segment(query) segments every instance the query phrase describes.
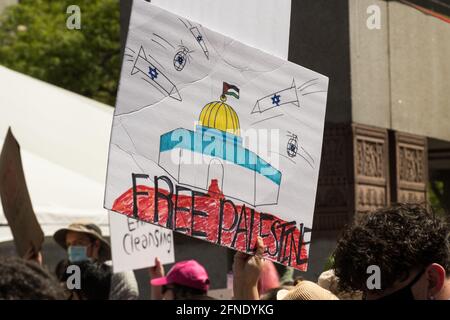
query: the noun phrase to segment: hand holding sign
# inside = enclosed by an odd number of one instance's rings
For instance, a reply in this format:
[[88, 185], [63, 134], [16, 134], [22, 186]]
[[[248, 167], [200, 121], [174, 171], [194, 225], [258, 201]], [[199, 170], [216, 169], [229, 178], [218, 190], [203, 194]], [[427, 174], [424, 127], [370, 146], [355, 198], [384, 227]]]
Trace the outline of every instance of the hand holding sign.
[[29, 261], [33, 261], [39, 264], [40, 265], [42, 265], [43, 261], [43, 259], [41, 251], [37, 251], [37, 253], [33, 247], [30, 247], [23, 257], [24, 259]]
[[164, 269], [158, 257], [156, 257], [154, 261], [154, 266], [149, 268], [149, 274], [152, 279], [155, 278], [163, 277], [165, 274]]
[[[159, 278], [164, 277], [165, 274], [164, 269], [158, 257], [156, 257], [154, 262], [154, 266], [149, 268], [149, 274], [151, 279]], [[163, 299], [162, 288], [159, 286], [152, 286], [151, 289], [151, 294], [152, 300], [161, 300]]]
[[262, 238], [258, 237], [256, 247], [256, 252], [254, 256], [249, 255], [241, 252], [237, 252], [234, 257], [233, 270], [234, 279], [233, 280], [234, 294], [236, 299], [244, 299], [257, 300], [259, 297], [257, 286], [258, 281], [261, 274], [264, 262], [263, 255], [265, 248]]

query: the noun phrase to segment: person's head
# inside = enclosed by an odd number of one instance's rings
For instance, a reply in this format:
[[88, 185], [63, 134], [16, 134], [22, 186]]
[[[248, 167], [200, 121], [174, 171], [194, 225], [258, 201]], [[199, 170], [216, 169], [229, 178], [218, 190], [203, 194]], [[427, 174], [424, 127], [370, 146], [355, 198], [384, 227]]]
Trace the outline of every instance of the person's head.
[[67, 250], [70, 262], [77, 262], [87, 260], [95, 261], [98, 260], [102, 262], [111, 259], [110, 246], [102, 236], [101, 229], [96, 225], [92, 223], [86, 223], [81, 222], [72, 224], [67, 228], [63, 228], [54, 233], [54, 240], [63, 248]]
[[68, 231], [66, 235], [66, 246], [68, 249], [68, 253], [73, 257], [69, 257], [72, 261], [81, 254], [80, 259], [85, 255], [85, 256], [94, 260], [98, 260], [99, 257], [100, 241], [92, 236], [88, 234], [81, 232], [72, 231]]
[[[279, 297], [279, 292], [283, 293], [287, 293], [288, 292], [294, 288], [294, 286], [290, 285], [284, 285], [276, 288], [272, 288], [267, 291], [263, 294], [261, 295], [260, 300], [265, 300], [263, 301], [270, 300], [281, 300], [280, 295]], [[283, 294], [283, 298], [284, 296], [286, 294]]]
[[[70, 299], [77, 300], [108, 300], [111, 286], [111, 282], [112, 272], [111, 267], [103, 263], [87, 261], [82, 261], [72, 264], [79, 267], [80, 273], [80, 288], [70, 290], [71, 295]], [[65, 272], [61, 280], [65, 282], [72, 275]]]
[[362, 300], [362, 293], [359, 291], [344, 291], [340, 289], [339, 284], [339, 278], [335, 274], [333, 269], [330, 269], [321, 273], [318, 279], [317, 284], [323, 288], [330, 291], [335, 295], [341, 300]]
[[163, 299], [168, 300], [177, 300], [200, 299], [206, 296], [209, 288], [209, 280], [208, 275], [204, 267], [194, 260], [180, 261], [174, 265], [165, 277], [157, 278], [151, 280], [151, 286], [162, 286]]
[[35, 262], [27, 261], [23, 259], [15, 257], [0, 257], [0, 300], [14, 300], [18, 299], [33, 300], [55, 300], [66, 299], [65, 293], [56, 278], [55, 278], [48, 272]]
[[204, 300], [207, 296], [207, 291], [186, 286], [181, 285], [175, 284], [166, 285], [162, 286], [162, 292], [164, 300]]
[[[349, 289], [362, 291], [366, 299], [450, 299], [450, 257], [449, 226], [439, 219], [431, 216], [423, 206], [410, 204], [400, 204], [378, 210], [363, 216], [350, 228], [346, 231], [338, 242], [334, 255], [334, 265], [335, 273], [339, 280], [339, 284], [343, 290]], [[374, 287], [368, 288], [368, 280], [372, 275], [379, 278], [380, 288], [376, 287], [376, 279], [371, 282]], [[380, 275], [376, 274], [379, 269]]]
[[60, 282], [65, 281], [67, 268], [70, 264], [70, 262], [66, 259], [62, 259], [64, 260], [60, 260], [55, 267], [54, 273], [56, 276], [56, 277]]
[[327, 290], [321, 287], [317, 284], [313, 282], [305, 280], [299, 281], [291, 290], [283, 289], [278, 291], [276, 296], [278, 300], [339, 300], [334, 294]]

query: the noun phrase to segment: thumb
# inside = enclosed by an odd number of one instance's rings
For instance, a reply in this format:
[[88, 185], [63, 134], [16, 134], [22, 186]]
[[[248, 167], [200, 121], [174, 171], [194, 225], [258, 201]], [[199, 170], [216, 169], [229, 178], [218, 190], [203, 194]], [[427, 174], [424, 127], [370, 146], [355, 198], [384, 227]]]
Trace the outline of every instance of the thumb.
[[259, 257], [262, 257], [264, 253], [265, 247], [263, 240], [261, 237], [259, 237], [257, 238], [256, 249], [256, 253], [255, 255]]

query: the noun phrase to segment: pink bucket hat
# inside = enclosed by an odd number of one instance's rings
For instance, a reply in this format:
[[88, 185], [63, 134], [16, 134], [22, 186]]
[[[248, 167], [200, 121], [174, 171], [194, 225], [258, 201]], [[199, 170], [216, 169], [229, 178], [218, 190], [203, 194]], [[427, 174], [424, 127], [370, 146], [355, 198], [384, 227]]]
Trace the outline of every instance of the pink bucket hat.
[[194, 260], [188, 260], [179, 262], [174, 265], [165, 277], [156, 278], [151, 280], [151, 285], [156, 286], [160, 286], [174, 284], [180, 285], [192, 288], [201, 290], [206, 292], [209, 288], [209, 280], [208, 275], [204, 267]]

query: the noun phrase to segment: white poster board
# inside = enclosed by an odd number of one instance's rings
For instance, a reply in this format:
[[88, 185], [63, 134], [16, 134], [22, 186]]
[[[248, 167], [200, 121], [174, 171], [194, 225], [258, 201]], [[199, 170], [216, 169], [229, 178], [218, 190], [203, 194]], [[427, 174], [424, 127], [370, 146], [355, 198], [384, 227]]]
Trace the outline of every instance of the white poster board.
[[185, 17], [190, 20], [196, 21], [212, 30], [251, 46], [281, 58], [287, 60], [289, 47], [291, 4], [291, 0], [229, 0], [225, 1], [209, 0], [152, 0], [151, 3], [166, 10]]
[[154, 266], [154, 262], [156, 257], [160, 260], [162, 264], [174, 263], [174, 248], [172, 231], [168, 229], [159, 227], [149, 223], [141, 221], [110, 211], [109, 214], [111, 245], [114, 273], [139, 269]]
[[311, 70], [278, 58], [209, 30], [199, 24], [161, 9], [142, 0], [134, 0], [112, 130], [105, 198], [105, 208], [220, 245], [247, 252], [253, 252], [257, 236], [261, 236], [267, 248], [265, 258], [306, 271], [321, 153], [328, 86], [328, 78]]

